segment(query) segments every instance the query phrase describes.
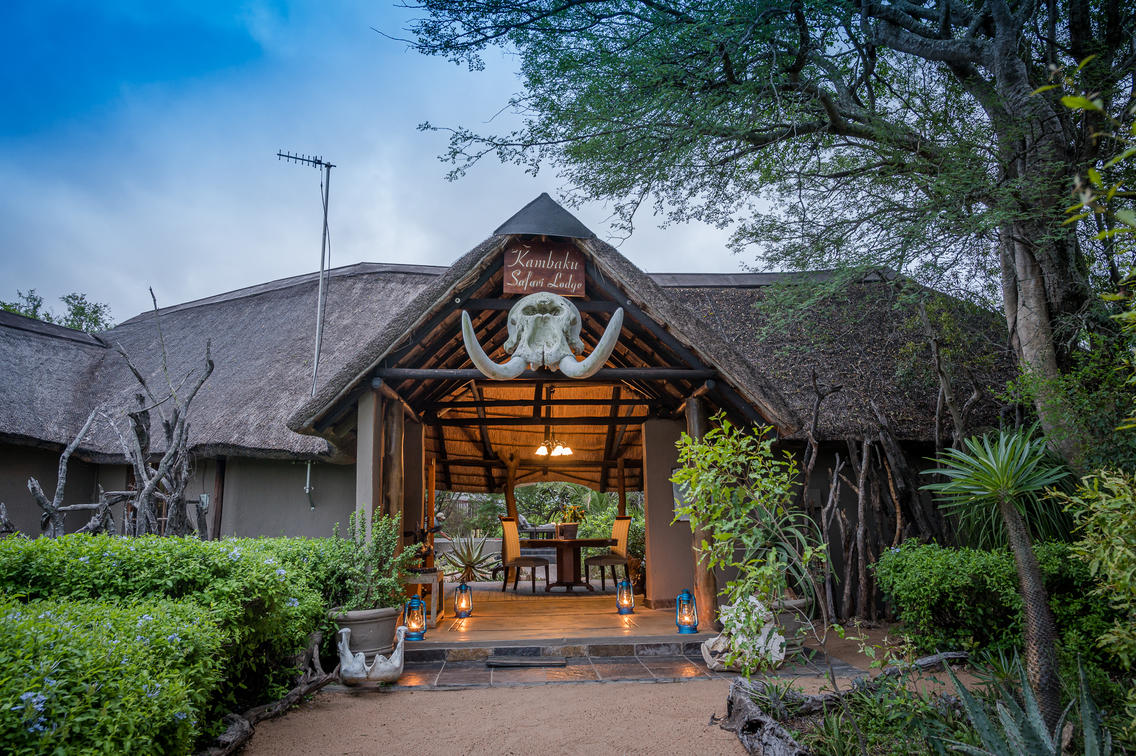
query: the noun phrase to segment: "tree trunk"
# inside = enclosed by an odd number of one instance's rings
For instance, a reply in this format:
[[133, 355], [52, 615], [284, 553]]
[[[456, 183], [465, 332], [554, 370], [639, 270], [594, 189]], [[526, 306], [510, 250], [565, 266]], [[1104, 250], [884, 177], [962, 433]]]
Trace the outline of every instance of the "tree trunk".
[[1015, 188], [1017, 217], [1005, 222], [999, 230], [1004, 307], [1011, 340], [1021, 365], [1034, 373], [1041, 385], [1033, 404], [1052, 448], [1072, 464], [1079, 457], [1084, 441], [1072, 415], [1066, 410], [1057, 384], [1064, 352], [1054, 335], [1064, 318], [1080, 313], [1088, 301], [1087, 273], [1078, 258], [1072, 227], [1062, 228], [1063, 213], [1075, 163], [1058, 117], [1049, 101], [1034, 95], [1026, 67], [1018, 55], [1017, 36], [1008, 32], [998, 37], [993, 70], [997, 97], [983, 102], [994, 126], [1004, 181]]
[[1000, 511], [1005, 523], [1018, 574], [1020, 590], [1024, 604], [1024, 648], [1027, 673], [1048, 728], [1053, 732], [1061, 715], [1061, 689], [1055, 644], [1057, 634], [1054, 619], [1049, 607], [1041, 573], [1024, 521], [1013, 502], [1004, 500], [1000, 505]]

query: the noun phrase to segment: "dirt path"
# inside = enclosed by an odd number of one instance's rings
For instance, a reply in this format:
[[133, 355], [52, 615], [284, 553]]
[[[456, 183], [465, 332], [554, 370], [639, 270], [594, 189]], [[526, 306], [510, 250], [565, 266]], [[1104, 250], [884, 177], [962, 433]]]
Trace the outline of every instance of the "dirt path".
[[676, 683], [593, 683], [438, 691], [399, 691], [362, 693], [323, 693], [280, 719], [261, 723], [244, 753], [254, 756], [293, 754], [483, 754], [552, 756], [556, 754], [745, 754], [736, 736], [708, 723], [711, 714], [724, 715], [729, 679]]

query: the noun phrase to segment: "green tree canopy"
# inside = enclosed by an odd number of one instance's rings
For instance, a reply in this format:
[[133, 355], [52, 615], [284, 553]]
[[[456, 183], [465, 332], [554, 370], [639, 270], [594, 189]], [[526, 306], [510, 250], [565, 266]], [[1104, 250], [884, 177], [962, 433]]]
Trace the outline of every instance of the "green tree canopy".
[[[628, 231], [637, 209], [646, 203], [672, 221], [696, 219], [723, 226], [735, 223], [734, 244], [755, 245], [761, 265], [793, 269], [884, 265], [925, 283], [1002, 303], [1013, 348], [1025, 366], [1047, 379], [1057, 379], [1085, 329], [1112, 328], [1092, 290], [1098, 279], [1118, 286], [1124, 261], [1096, 239], [1091, 219], [1063, 226], [1074, 175], [1084, 174], [1108, 146], [1095, 137], [1098, 113], [1061, 106], [1062, 87], [1047, 89], [1055, 72], [1090, 59], [1079, 73], [1105, 113], [1131, 121], [1136, 9], [1117, 0], [1036, 3], [1029, 0], [793, 0], [425, 0], [411, 29], [416, 49], [479, 68], [486, 48], [501, 47], [517, 55], [524, 89], [508, 103], [522, 122], [511, 134], [485, 135], [463, 128], [453, 129], [448, 156], [458, 177], [486, 154], [530, 168], [554, 165], [575, 189], [574, 199], [612, 202]], [[1060, 423], [1057, 392], [1042, 392], [1035, 404], [1046, 430]]]
[[73, 292], [60, 297], [66, 308], [63, 314], [56, 314], [44, 307], [43, 297], [37, 294], [35, 289], [30, 289], [26, 292], [17, 291], [17, 298], [12, 302], [0, 301], [0, 309], [69, 328], [91, 333], [109, 329], [113, 324], [108, 304], [90, 301], [84, 293]]

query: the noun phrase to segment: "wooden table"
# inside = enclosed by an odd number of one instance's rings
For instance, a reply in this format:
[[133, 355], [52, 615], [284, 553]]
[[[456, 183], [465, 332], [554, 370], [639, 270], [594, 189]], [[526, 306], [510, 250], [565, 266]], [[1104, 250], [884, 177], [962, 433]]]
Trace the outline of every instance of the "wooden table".
[[608, 538], [576, 538], [572, 539], [553, 538], [549, 539], [520, 539], [520, 548], [535, 548], [554, 547], [556, 551], [557, 580], [546, 585], [546, 593], [553, 587], [565, 587], [567, 592], [571, 592], [575, 586], [582, 586], [591, 591], [595, 590], [590, 583], [582, 579], [582, 566], [580, 550], [586, 547], [610, 547], [617, 544], [616, 540]]

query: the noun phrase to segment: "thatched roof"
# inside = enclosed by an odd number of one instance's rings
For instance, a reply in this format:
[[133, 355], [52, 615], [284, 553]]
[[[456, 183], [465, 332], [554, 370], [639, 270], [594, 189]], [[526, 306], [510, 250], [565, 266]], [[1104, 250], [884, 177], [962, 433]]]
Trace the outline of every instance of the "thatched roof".
[[[350, 461], [354, 451], [351, 439], [317, 428], [333, 409], [349, 404], [383, 361], [407, 350], [416, 330], [449, 308], [456, 318], [455, 295], [476, 280], [488, 291], [498, 284], [491, 267], [514, 237], [494, 235], [448, 267], [364, 263], [332, 270], [318, 388], [310, 397], [317, 274], [298, 276], [165, 308], [158, 312], [175, 379], [201, 366], [207, 339], [217, 368], [193, 404], [190, 443], [200, 456], [227, 454], [258, 457]], [[798, 437], [811, 414], [813, 370], [822, 385], [841, 383], [845, 388], [823, 404], [818, 431], [822, 439], [855, 436], [875, 423], [867, 400], [875, 398], [905, 440], [930, 440], [934, 421], [936, 389], [933, 377], [910, 367], [921, 360], [910, 326], [912, 312], [894, 304], [894, 288], [885, 277], [871, 276], [852, 283], [793, 322], [772, 328], [754, 307], [783, 274], [645, 274], [609, 245], [595, 239], [575, 239], [600, 277], [620, 290], [638, 308], [707, 366], [786, 437]], [[145, 312], [96, 337], [0, 312], [0, 440], [59, 447], [69, 441], [96, 404], [126, 402], [135, 381], [112, 346], [120, 343], [146, 373], [157, 374], [160, 352], [154, 314]], [[483, 457], [477, 436], [463, 427], [448, 427], [427, 439], [428, 453]], [[79, 456], [98, 462], [122, 459], [117, 438], [103, 422], [80, 446]], [[562, 428], [557, 434], [579, 449], [580, 459], [601, 458], [612, 439], [603, 430]], [[497, 451], [523, 450], [539, 442], [542, 427], [515, 427], [496, 436]], [[649, 345], [643, 329], [623, 339], [613, 364], [637, 366]], [[604, 416], [610, 409], [594, 403], [612, 392], [582, 385], [570, 394], [594, 402], [569, 414]], [[484, 398], [531, 397], [533, 389], [485, 383]], [[994, 359], [975, 378], [994, 386], [1010, 373], [1006, 362]], [[399, 391], [415, 390], [415, 405], [425, 407], [442, 395], [404, 382]], [[466, 474], [454, 467], [453, 476], [470, 488], [486, 474], [475, 467]], [[632, 464], [639, 459], [635, 435], [627, 435], [620, 455]], [[454, 350], [439, 367], [469, 367], [465, 354]], [[626, 385], [624, 395], [668, 403], [671, 397], [646, 397], [641, 386]], [[452, 317], [436, 327], [437, 338], [455, 336]], [[990, 420], [995, 409], [989, 401], [975, 415], [978, 422]], [[443, 387], [446, 399], [462, 399], [463, 386]], [[487, 348], [499, 357], [502, 337], [488, 336]], [[479, 323], [500, 325], [503, 315], [488, 313]], [[658, 358], [665, 363], [675, 354], [661, 347]], [[603, 312], [588, 314], [602, 330]], [[670, 387], [676, 397], [695, 384]], [[497, 415], [524, 414], [525, 409], [505, 409]], [[992, 351], [976, 341], [975, 350]], [[807, 274], [825, 280], [829, 273]]]
[[[284, 424], [289, 413], [310, 392], [313, 351], [313, 326], [318, 276], [313, 274], [285, 279], [161, 309], [159, 317], [175, 380], [203, 365], [205, 342], [209, 340], [216, 368], [191, 407], [190, 444], [199, 455], [237, 454], [269, 458], [327, 458], [335, 452], [324, 439], [292, 433]], [[32, 321], [3, 313], [0, 323], [0, 434], [20, 443], [68, 444], [96, 403], [124, 406], [137, 385], [113, 345], [120, 344], [145, 374], [158, 378], [160, 351], [153, 313], [143, 313], [95, 337], [55, 326], [34, 330], [16, 327]], [[361, 334], [380, 327], [444, 268], [364, 263], [331, 271], [324, 342], [321, 354], [321, 374], [335, 372], [350, 355]], [[121, 459], [120, 442], [105, 422], [98, 422], [80, 447], [79, 456], [96, 461]]]

